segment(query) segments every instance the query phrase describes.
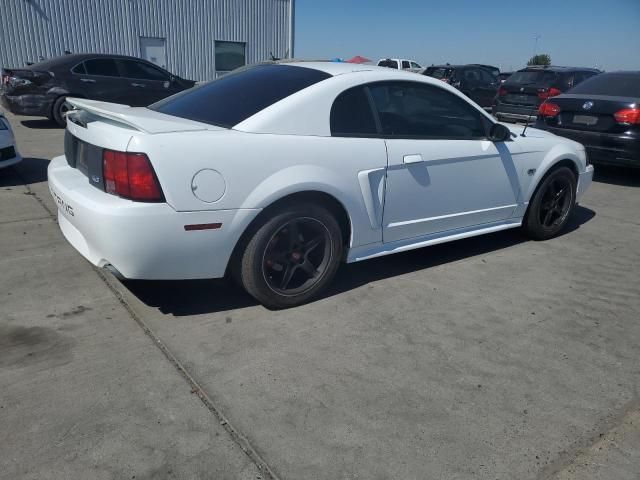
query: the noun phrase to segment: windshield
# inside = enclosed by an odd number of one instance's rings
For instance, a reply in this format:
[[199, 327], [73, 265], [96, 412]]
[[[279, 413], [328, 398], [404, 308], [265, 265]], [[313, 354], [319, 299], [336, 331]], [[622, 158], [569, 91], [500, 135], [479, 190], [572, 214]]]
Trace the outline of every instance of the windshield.
[[230, 128], [275, 103], [314, 84], [331, 77], [328, 73], [309, 68], [276, 64], [262, 64], [237, 70], [216, 80], [182, 92], [153, 104], [148, 108], [162, 113], [218, 126]]
[[630, 97], [640, 98], [640, 73], [604, 73], [590, 78], [581, 83], [566, 93], [577, 94], [604, 95]]

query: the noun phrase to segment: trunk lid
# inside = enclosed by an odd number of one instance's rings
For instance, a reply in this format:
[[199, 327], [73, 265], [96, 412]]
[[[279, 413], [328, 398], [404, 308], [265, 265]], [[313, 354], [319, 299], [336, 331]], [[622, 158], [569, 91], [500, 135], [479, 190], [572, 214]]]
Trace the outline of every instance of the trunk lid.
[[9, 94], [18, 94], [24, 91], [25, 93], [34, 88], [48, 85], [53, 78], [52, 74], [46, 71], [35, 70], [27, 67], [19, 69], [11, 68], [3, 68], [0, 77], [0, 90]]
[[545, 123], [555, 128], [565, 128], [575, 130], [608, 133], [614, 134], [627, 132], [630, 128], [637, 128], [637, 126], [631, 126], [618, 123], [613, 115], [617, 112], [624, 109], [631, 108], [638, 103], [640, 99], [627, 97], [599, 95], [569, 94], [563, 94], [548, 101], [560, 107], [560, 113], [554, 117], [543, 117]]
[[70, 167], [75, 168], [89, 178], [89, 183], [104, 191], [105, 189], [103, 174], [103, 153], [105, 149], [123, 152], [128, 151], [128, 146], [134, 136], [204, 130], [225, 130], [222, 128], [153, 111], [143, 107], [133, 107], [85, 99], [67, 98], [68, 103], [74, 108], [67, 113], [67, 129], [65, 133], [65, 156]]

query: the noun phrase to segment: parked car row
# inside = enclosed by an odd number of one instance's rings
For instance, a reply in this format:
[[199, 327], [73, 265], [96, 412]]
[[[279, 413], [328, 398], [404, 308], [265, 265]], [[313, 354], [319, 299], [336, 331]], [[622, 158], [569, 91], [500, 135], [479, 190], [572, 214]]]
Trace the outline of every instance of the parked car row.
[[66, 123], [65, 114], [68, 108], [66, 97], [86, 98], [135, 106], [147, 106], [161, 99], [191, 87], [196, 83], [172, 74], [150, 62], [138, 58], [115, 55], [87, 54], [69, 54], [24, 67], [3, 69], [0, 87], [0, 104], [13, 113], [23, 115], [45, 116], [62, 126]]
[[[480, 106], [491, 111], [498, 120], [513, 122], [536, 122], [538, 127], [586, 143], [594, 161], [636, 165], [639, 161], [637, 110], [640, 99], [637, 89], [637, 73], [602, 74], [598, 69], [554, 66], [530, 66], [513, 73], [506, 73], [491, 65], [479, 64], [453, 65], [449, 64], [435, 65], [423, 68], [416, 61], [400, 58], [385, 58], [378, 61], [377, 66], [419, 73], [439, 80], [457, 89]], [[0, 103], [14, 114], [46, 116], [64, 127], [68, 108], [67, 97], [84, 98], [134, 106], [146, 106], [194, 86], [195, 82], [183, 79], [147, 61], [137, 58], [118, 55], [90, 54], [70, 54], [24, 67], [3, 69], [0, 84]], [[0, 167], [16, 161], [19, 157], [15, 149], [10, 151], [8, 122], [0, 118]]]

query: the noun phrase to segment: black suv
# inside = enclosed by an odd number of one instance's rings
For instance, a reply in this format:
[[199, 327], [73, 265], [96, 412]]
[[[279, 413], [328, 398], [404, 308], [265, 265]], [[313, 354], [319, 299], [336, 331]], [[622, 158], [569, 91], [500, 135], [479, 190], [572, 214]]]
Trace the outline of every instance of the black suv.
[[539, 105], [548, 98], [559, 95], [585, 80], [600, 73], [600, 69], [551, 66], [531, 66], [513, 73], [500, 87], [493, 105], [492, 113], [499, 121], [528, 121], [536, 119]]
[[69, 54], [18, 69], [14, 68], [3, 68], [0, 86], [0, 103], [12, 113], [22, 115], [45, 116], [64, 126], [66, 122], [64, 114], [68, 107], [65, 101], [67, 96], [84, 98], [137, 106], [145, 106], [193, 86], [195, 82], [178, 77], [147, 61], [134, 57], [99, 54]]
[[497, 74], [492, 67], [481, 65], [433, 65], [424, 69], [423, 74], [443, 81], [451, 85], [459, 90], [479, 105], [487, 108], [491, 106], [498, 89], [499, 81]]

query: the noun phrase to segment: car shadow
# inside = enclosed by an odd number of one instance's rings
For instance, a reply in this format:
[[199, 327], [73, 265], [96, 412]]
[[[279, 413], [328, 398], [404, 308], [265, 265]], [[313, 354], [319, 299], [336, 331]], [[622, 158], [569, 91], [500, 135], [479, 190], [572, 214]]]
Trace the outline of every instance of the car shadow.
[[50, 161], [42, 158], [26, 157], [20, 163], [0, 170], [0, 187], [10, 187], [43, 182], [47, 180], [47, 168]]
[[[357, 288], [373, 282], [426, 269], [512, 247], [530, 241], [516, 229], [455, 241], [356, 263], [342, 265], [330, 287], [320, 298], [328, 298]], [[213, 313], [254, 306], [258, 303], [230, 279], [210, 280], [160, 281], [124, 281], [123, 284], [131, 293], [148, 306], [157, 308], [161, 313], [182, 316]], [[596, 215], [594, 211], [581, 206], [577, 206], [563, 234], [567, 234], [578, 229]]]
[[611, 185], [636, 187], [640, 186], [640, 169], [636, 168], [628, 168], [616, 166], [604, 165], [595, 165], [595, 168], [593, 182], [612, 184]]
[[53, 121], [46, 118], [36, 119], [22, 120], [20, 123], [24, 126], [31, 129], [62, 129], [59, 125]]

